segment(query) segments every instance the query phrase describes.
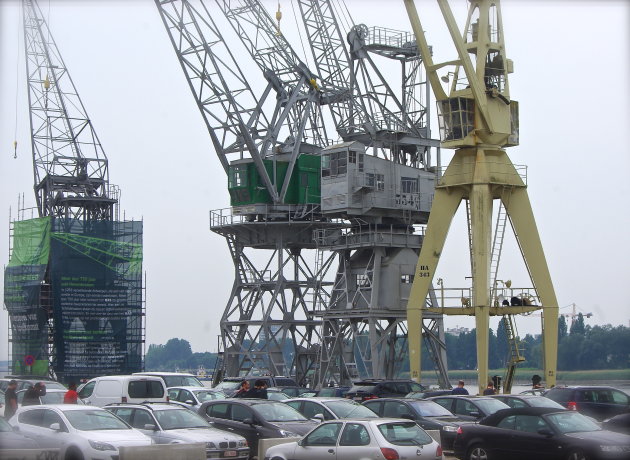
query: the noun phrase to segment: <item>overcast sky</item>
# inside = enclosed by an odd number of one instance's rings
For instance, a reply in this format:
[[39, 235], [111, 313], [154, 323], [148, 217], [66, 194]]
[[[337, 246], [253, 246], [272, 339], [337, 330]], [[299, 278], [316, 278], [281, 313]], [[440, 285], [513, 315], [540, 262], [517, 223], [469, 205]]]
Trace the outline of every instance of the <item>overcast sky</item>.
[[[209, 231], [209, 210], [228, 207], [227, 182], [155, 6], [152, 0], [114, 1], [39, 1], [49, 20], [51, 30], [110, 162], [110, 180], [122, 188], [122, 206], [127, 218], [144, 219], [144, 269], [147, 274], [147, 343], [164, 343], [173, 336], [189, 340], [194, 351], [215, 351], [220, 318], [231, 288], [233, 268], [225, 240]], [[506, 0], [502, 4], [508, 57], [514, 61], [515, 73], [510, 76], [511, 97], [520, 102], [520, 145], [507, 151], [514, 163], [528, 165], [528, 189], [562, 313], [570, 313], [573, 302], [582, 313], [593, 313], [587, 324], [630, 325], [630, 299], [624, 289], [630, 280], [630, 229], [629, 72], [628, 65], [630, 12], [627, 0], [557, 1]], [[24, 193], [28, 205], [34, 205], [32, 167], [20, 5], [16, 0], [0, 0], [0, 263], [7, 265], [9, 249], [9, 208], [15, 214], [19, 194]], [[356, 23], [411, 30], [402, 0], [345, 0]], [[468, 252], [461, 212], [450, 234], [438, 274], [447, 284], [458, 287], [467, 284]], [[435, 2], [415, 0], [436, 62], [456, 58]], [[508, 237], [502, 262], [504, 278], [524, 287], [523, 269], [515, 242]], [[301, 55], [303, 47], [292, 32], [294, 21], [290, 0], [281, 0], [284, 32]], [[540, 333], [540, 318], [518, 318], [519, 334]], [[0, 311], [0, 361], [7, 357], [7, 313]], [[446, 318], [447, 327], [475, 327], [472, 318]], [[452, 1], [460, 25], [465, 19], [466, 0]], [[13, 158], [13, 139], [18, 140], [18, 159]], [[278, 2], [265, 2], [274, 13]], [[252, 68], [252, 79], [263, 78]], [[444, 163], [451, 157], [444, 151]]]

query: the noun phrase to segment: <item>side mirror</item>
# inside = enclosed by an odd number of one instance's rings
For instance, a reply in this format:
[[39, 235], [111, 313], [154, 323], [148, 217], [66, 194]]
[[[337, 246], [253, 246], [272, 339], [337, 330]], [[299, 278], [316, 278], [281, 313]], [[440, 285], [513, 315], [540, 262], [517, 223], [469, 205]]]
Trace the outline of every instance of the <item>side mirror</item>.
[[49, 425], [49, 429], [53, 430], [53, 431], [57, 432], [61, 431], [61, 427], [59, 423], [56, 422]]
[[411, 414], [407, 413], [403, 414], [400, 417], [404, 419], [413, 420], [411, 421], [415, 420], [413, 416]]
[[548, 437], [552, 437], [554, 434], [551, 430], [544, 428], [542, 428], [538, 430], [537, 429], [537, 433], [544, 436]]
[[324, 415], [320, 413], [316, 414], [312, 417], [312, 420], [317, 421], [320, 423], [324, 421], [325, 419]]
[[480, 412], [476, 411], [473, 411], [469, 413], [469, 415], [477, 418], [480, 418], [481, 416]]
[[143, 429], [146, 430], [156, 431], [157, 430], [157, 426], [154, 424], [145, 424]]
[[185, 404], [193, 405], [193, 406], [197, 404], [192, 400], [187, 400], [186, 399]]
[[302, 439], [297, 442], [298, 446], [303, 447], [307, 446], [309, 444], [307, 443], [305, 438]]
[[12, 426], [12, 430], [15, 432], [20, 432], [20, 427], [16, 425], [14, 426]]
[[243, 424], [244, 423], [248, 425], [252, 425], [253, 427], [254, 423], [254, 420], [251, 418], [247, 418], [243, 420]]

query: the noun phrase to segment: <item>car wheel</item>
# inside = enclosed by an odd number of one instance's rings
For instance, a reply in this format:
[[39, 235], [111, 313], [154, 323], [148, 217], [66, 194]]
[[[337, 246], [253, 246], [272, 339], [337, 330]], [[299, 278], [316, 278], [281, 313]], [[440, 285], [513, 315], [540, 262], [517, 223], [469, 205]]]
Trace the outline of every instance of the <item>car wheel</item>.
[[473, 445], [469, 450], [466, 457], [467, 460], [489, 460], [488, 449], [481, 445]]
[[65, 456], [65, 460], [84, 460], [83, 454], [80, 451], [75, 448], [72, 448], [67, 451]]
[[567, 457], [567, 460], [589, 460], [589, 458], [583, 451], [579, 449], [574, 449], [576, 450], [571, 450]]

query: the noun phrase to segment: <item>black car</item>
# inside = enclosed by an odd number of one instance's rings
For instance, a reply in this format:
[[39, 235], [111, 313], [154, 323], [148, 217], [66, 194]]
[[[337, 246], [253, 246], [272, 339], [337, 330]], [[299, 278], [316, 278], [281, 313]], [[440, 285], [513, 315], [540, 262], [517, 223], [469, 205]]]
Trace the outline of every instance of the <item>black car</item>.
[[512, 408], [529, 407], [546, 407], [558, 409], [564, 409], [564, 407], [552, 400], [543, 396], [529, 395], [520, 394], [518, 395], [509, 395], [504, 394], [500, 395], [492, 395], [491, 397], [503, 402]]
[[623, 413], [615, 416], [602, 422], [602, 428], [608, 430], [626, 434], [630, 434], [630, 413]]
[[630, 455], [630, 435], [603, 430], [594, 422], [581, 414], [571, 411], [537, 407], [525, 407], [521, 408], [501, 410], [475, 424], [460, 426], [454, 444], [454, 455], [459, 459], [471, 460], [488, 459], [499, 459], [574, 460], [627, 459]]
[[458, 426], [462, 423], [462, 420], [455, 416], [449, 411], [440, 405], [432, 401], [426, 400], [406, 399], [397, 399], [385, 398], [366, 401], [362, 404], [382, 417], [395, 418], [404, 418], [413, 420], [422, 428], [426, 430], [440, 430], [441, 445], [444, 450], [452, 450], [453, 444]]
[[433, 401], [437, 403], [448, 410], [453, 414], [463, 420], [468, 421], [475, 421], [492, 414], [499, 410], [509, 408], [508, 405], [489, 396], [446, 395], [429, 398], [428, 400]]
[[238, 434], [246, 438], [250, 448], [250, 455], [257, 455], [259, 439], [291, 437], [301, 437], [317, 426], [318, 422], [308, 419], [291, 407], [281, 402], [262, 399], [254, 399], [239, 398], [235, 399], [211, 401], [203, 403], [197, 413], [209, 421], [214, 427]]
[[410, 393], [405, 396], [405, 398], [416, 399], [425, 399], [436, 396], [448, 395], [452, 394], [452, 390], [448, 389], [432, 389], [434, 390], [429, 389], [424, 391], [415, 391]]
[[612, 387], [604, 386], [569, 386], [565, 387], [555, 387], [550, 389], [545, 393], [545, 397], [550, 398], [568, 409], [577, 411], [583, 414], [594, 418], [600, 421], [614, 416], [623, 413], [630, 411], [630, 396], [623, 392]]
[[378, 380], [363, 380], [355, 382], [345, 396], [356, 401], [363, 401], [375, 398], [382, 398], [387, 397], [392, 398], [403, 397], [412, 392], [425, 390], [425, 387], [412, 380]]

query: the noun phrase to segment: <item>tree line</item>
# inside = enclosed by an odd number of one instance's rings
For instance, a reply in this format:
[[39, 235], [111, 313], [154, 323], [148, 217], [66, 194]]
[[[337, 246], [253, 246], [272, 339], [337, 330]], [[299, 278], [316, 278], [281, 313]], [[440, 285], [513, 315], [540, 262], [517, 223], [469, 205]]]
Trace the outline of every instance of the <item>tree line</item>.
[[[581, 312], [569, 327], [564, 316], [559, 317], [558, 334], [558, 370], [581, 370], [626, 369], [630, 367], [630, 328], [622, 325], [618, 326], [607, 325], [599, 326], [585, 325]], [[145, 369], [149, 371], [196, 370], [202, 365], [209, 373], [214, 370], [217, 355], [209, 352], [193, 353], [189, 342], [185, 339], [173, 338], [163, 345], [151, 344], [145, 356]], [[477, 368], [476, 346], [476, 329], [457, 335], [445, 334], [448, 367], [452, 370]], [[501, 321], [496, 331], [489, 329], [489, 368], [498, 369], [505, 367], [508, 356], [508, 340]], [[527, 334], [519, 339], [519, 347], [525, 360], [519, 367], [543, 368], [542, 343], [542, 335]], [[426, 371], [432, 369], [433, 365], [427, 352], [427, 347], [423, 347], [422, 366]], [[408, 365], [404, 365], [402, 371], [408, 371]]]

